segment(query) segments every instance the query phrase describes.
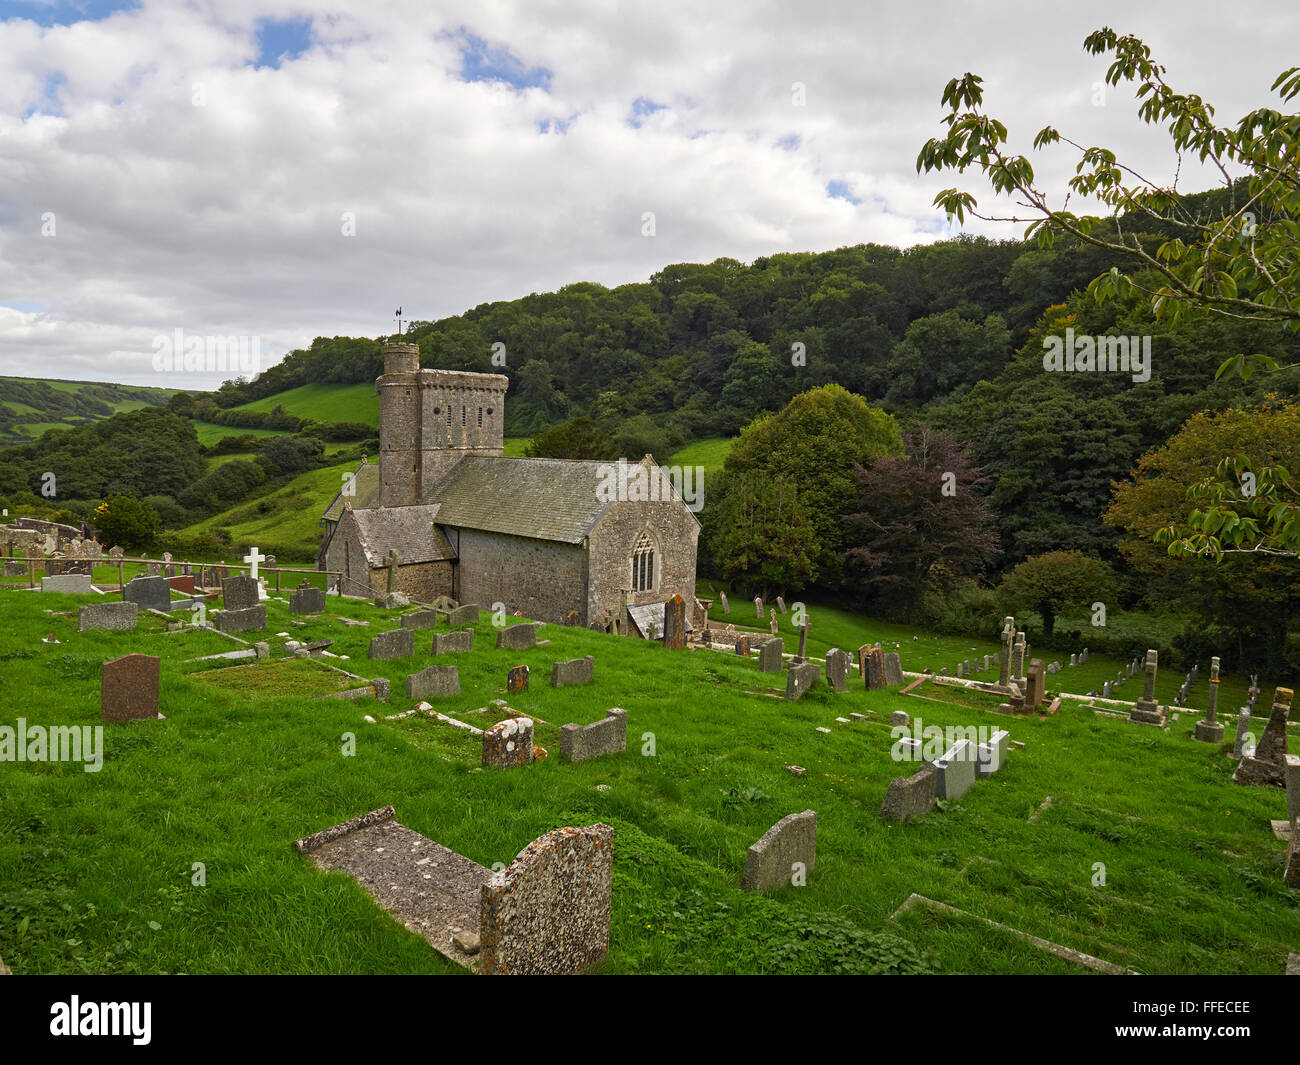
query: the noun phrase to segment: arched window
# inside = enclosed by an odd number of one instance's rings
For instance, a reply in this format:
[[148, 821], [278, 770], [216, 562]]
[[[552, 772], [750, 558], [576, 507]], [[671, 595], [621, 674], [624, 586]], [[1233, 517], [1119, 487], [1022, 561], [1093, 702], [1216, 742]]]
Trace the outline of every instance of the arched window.
[[635, 545], [631, 560], [632, 570], [632, 591], [637, 592], [653, 591], [655, 584], [655, 543], [648, 533], [642, 533]]

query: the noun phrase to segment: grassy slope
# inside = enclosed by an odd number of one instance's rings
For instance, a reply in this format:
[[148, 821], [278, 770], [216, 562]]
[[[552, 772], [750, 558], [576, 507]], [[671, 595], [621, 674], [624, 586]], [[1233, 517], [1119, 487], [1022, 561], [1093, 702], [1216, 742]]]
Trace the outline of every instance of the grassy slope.
[[[576, 767], [552, 757], [526, 770], [480, 772], [475, 738], [423, 718], [366, 725], [361, 716], [403, 710], [411, 701], [395, 694], [392, 704], [307, 701], [303, 684], [254, 668], [213, 686], [180, 660], [233, 646], [212, 633], [165, 634], [152, 618], [135, 633], [76, 634], [74, 618], [43, 613], [76, 607], [77, 599], [0, 591], [0, 673], [10, 689], [43, 691], [21, 709], [29, 724], [96, 724], [99, 663], [135, 650], [163, 656], [162, 721], [105, 727], [108, 758], [98, 775], [71, 765], [0, 764], [0, 952], [17, 972], [441, 972], [451, 968], [344, 876], [324, 874], [290, 849], [293, 838], [392, 802], [402, 822], [487, 866], [508, 860], [533, 838], [561, 824], [612, 823], [616, 830], [612, 946], [605, 972], [821, 971], [914, 965], [918, 949], [937, 971], [1050, 973], [1070, 970], [1061, 960], [963, 919], [921, 910], [890, 919], [911, 892], [1146, 972], [1279, 972], [1300, 937], [1298, 897], [1280, 884], [1280, 845], [1267, 826], [1286, 809], [1280, 791], [1235, 787], [1223, 750], [1190, 740], [1188, 721], [1165, 733], [1098, 717], [1072, 704], [1052, 720], [1008, 720], [980, 708], [859, 690], [833, 696], [821, 684], [795, 705], [762, 694], [776, 680], [735, 656], [679, 652], [575, 629], [546, 629], [552, 645], [521, 653], [494, 650], [487, 614], [476, 627], [476, 651], [456, 658], [464, 695], [438, 702], [440, 711], [483, 723], [473, 709], [499, 696], [508, 665], [530, 663], [536, 682], [511, 704], [539, 718], [537, 742], [555, 752], [558, 723], [595, 721], [612, 704], [629, 710], [629, 750]], [[1020, 742], [1003, 773], [913, 825], [888, 825], [876, 815], [887, 783], [902, 770], [890, 757], [889, 712], [897, 708], [936, 724], [1006, 725]], [[807, 807], [819, 813], [818, 856], [807, 886], [760, 899], [737, 889], [746, 848], [780, 817]], [[401, 681], [430, 658], [370, 664], [364, 657], [368, 637], [395, 625], [395, 616], [349, 601], [341, 612], [372, 621], [369, 628], [347, 628], [327, 615], [300, 626], [273, 600], [267, 630], [332, 639], [354, 672]], [[551, 660], [595, 654], [596, 683], [557, 692], [544, 683]], [[850, 646], [870, 628], [820, 609], [813, 627]], [[908, 669], [951, 654], [937, 646], [903, 650]], [[191, 886], [195, 861], [206, 864], [207, 886]], [[1033, 825], [1027, 820], [1048, 794], [1055, 800]], [[1106, 886], [1091, 884], [1097, 862], [1106, 863]], [[62, 644], [42, 645], [37, 636], [52, 628]], [[348, 733], [356, 734], [356, 756], [341, 754]], [[653, 733], [657, 753], [642, 755], [645, 733]], [[783, 770], [793, 762], [808, 768], [801, 779]], [[869, 720], [839, 725], [853, 711]]]
[[311, 384], [298, 387], [233, 408], [239, 410], [269, 412], [279, 405], [288, 413], [297, 417], [318, 419], [329, 422], [359, 422], [378, 428], [379, 422], [378, 400], [373, 383], [362, 383], [354, 385]]
[[676, 452], [670, 457], [668, 465], [677, 466], [702, 466], [708, 475], [720, 473], [726, 458], [735, 442], [735, 438], [711, 438], [692, 443]]

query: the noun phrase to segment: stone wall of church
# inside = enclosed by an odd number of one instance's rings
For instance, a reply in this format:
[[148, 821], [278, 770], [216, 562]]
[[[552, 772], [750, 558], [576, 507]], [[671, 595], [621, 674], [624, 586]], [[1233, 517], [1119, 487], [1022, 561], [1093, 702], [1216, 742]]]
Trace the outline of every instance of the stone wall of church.
[[691, 611], [694, 601], [697, 548], [699, 526], [692, 513], [679, 501], [663, 502], [620, 501], [612, 504], [589, 535], [592, 576], [588, 590], [588, 614], [593, 621], [600, 621], [622, 608], [622, 589], [632, 587], [632, 554], [640, 535], [648, 531], [655, 543], [655, 580], [651, 590], [632, 594], [629, 598], [633, 605], [663, 601], [679, 593]]
[[518, 609], [526, 618], [563, 625], [570, 611], [577, 611], [579, 625], [586, 625], [587, 553], [579, 546], [464, 529], [450, 529], [446, 532], [453, 545], [458, 545], [458, 591], [454, 596], [462, 603], [474, 603], [489, 611], [493, 603], [502, 602], [511, 615]]
[[[326, 552], [324, 569], [344, 573], [343, 595], [367, 598], [384, 594], [387, 590], [388, 572], [386, 568], [371, 568], [360, 541], [359, 530], [355, 522], [346, 514], [337, 527]], [[397, 590], [420, 602], [431, 602], [440, 596], [452, 596], [452, 564], [449, 560], [402, 565], [398, 567]]]

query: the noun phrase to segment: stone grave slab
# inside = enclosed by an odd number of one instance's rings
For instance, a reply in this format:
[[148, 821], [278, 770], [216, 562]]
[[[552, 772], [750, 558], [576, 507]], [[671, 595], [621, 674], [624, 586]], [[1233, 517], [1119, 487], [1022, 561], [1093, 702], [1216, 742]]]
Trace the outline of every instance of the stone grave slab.
[[407, 676], [405, 689], [407, 697], [421, 699], [431, 697], [449, 697], [461, 694], [457, 666], [447, 666], [431, 665], [420, 671]]
[[138, 616], [138, 607], [135, 603], [114, 601], [83, 605], [78, 610], [78, 632], [97, 630], [132, 630], [136, 628]]
[[158, 657], [140, 654], [130, 654], [103, 663], [101, 669], [101, 716], [105, 721], [124, 722], [138, 719], [159, 717], [159, 695], [160, 661]]
[[806, 877], [814, 870], [816, 851], [817, 815], [812, 809], [784, 817], [772, 826], [759, 840], [748, 849], [741, 884], [743, 890], [754, 892], [773, 892], [790, 885], [800, 876], [806, 884]]
[[602, 756], [621, 752], [626, 749], [627, 711], [620, 708], [608, 709], [603, 720], [584, 726], [568, 723], [561, 728], [559, 742], [561, 759], [570, 763], [584, 762]]
[[411, 629], [397, 629], [382, 633], [371, 638], [368, 647], [368, 658], [372, 660], [390, 660], [408, 657], [414, 655], [414, 635]]
[[564, 661], [557, 661], [553, 663], [550, 685], [557, 688], [571, 685], [592, 683], [594, 673], [594, 657], [589, 655], [582, 658]]
[[431, 654], [436, 655], [454, 653], [467, 653], [473, 651], [474, 629], [464, 629], [450, 632], [435, 632], [432, 637]]

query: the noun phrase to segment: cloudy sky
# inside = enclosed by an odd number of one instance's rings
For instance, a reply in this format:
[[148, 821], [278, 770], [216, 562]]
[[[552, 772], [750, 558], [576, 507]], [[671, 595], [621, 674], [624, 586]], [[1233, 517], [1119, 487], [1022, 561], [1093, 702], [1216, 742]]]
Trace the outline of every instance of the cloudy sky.
[[[393, 331], [393, 309], [427, 320], [576, 281], [641, 282], [666, 264], [877, 242], [905, 247], [946, 237], [952, 230], [931, 203], [937, 189], [961, 183], [989, 207], [993, 199], [979, 176], [917, 175], [914, 160], [925, 139], [941, 134], [939, 96], [947, 80], [968, 70], [985, 77], [987, 109], [1006, 123], [1018, 151], [1047, 123], [1082, 142], [1106, 144], [1155, 180], [1170, 181], [1176, 164], [1165, 139], [1140, 123], [1127, 88], [1098, 91], [1108, 60], [1083, 53], [1082, 39], [1103, 24], [1144, 38], [1176, 88], [1202, 94], [1226, 122], [1257, 106], [1281, 106], [1268, 89], [1278, 73], [1299, 61], [1300, 15], [1289, 0], [1245, 4], [966, 2], [829, 3], [753, 0], [616, 4], [600, 0], [363, 0], [307, 5], [279, 0], [0, 0], [0, 374], [204, 388], [231, 374], [160, 373], [154, 366], [157, 336], [257, 336], [264, 367], [318, 335], [381, 335]], [[1041, 187], [1062, 190], [1075, 162], [1064, 147], [1034, 158]], [[1179, 187], [1192, 191], [1213, 182], [1185, 162]], [[968, 231], [1015, 237], [1022, 227], [974, 225]]]

